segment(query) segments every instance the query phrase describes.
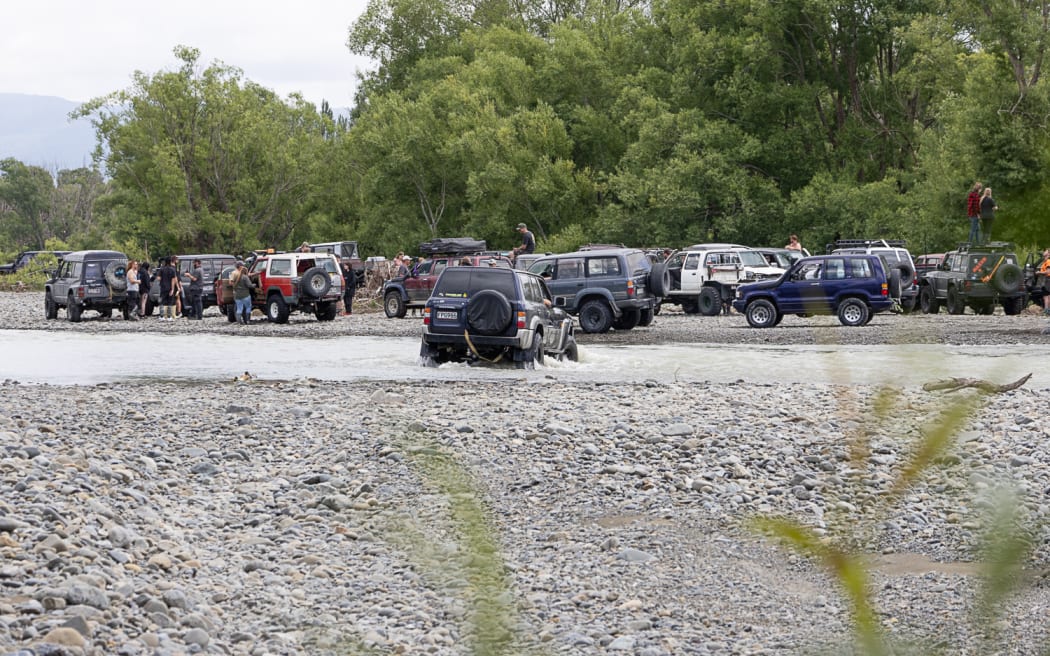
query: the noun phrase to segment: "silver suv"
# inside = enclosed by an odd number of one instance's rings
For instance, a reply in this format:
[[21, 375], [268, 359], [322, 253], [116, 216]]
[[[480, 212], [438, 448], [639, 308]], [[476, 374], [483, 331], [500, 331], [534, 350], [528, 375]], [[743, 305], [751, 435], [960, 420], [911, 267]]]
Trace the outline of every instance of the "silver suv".
[[57, 318], [59, 308], [65, 308], [68, 320], [72, 322], [80, 322], [84, 310], [94, 310], [104, 317], [111, 317], [113, 309], [122, 308], [124, 320], [129, 318], [129, 310], [126, 304], [126, 271], [128, 259], [125, 254], [117, 251], [92, 250], [72, 252], [64, 255], [54, 276], [45, 283], [45, 317], [49, 320]]

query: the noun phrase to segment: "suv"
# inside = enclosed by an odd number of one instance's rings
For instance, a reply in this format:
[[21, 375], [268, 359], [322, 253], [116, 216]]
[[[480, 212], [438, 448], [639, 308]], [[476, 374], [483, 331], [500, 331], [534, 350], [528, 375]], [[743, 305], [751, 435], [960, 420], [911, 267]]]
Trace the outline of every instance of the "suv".
[[706, 316], [715, 316], [728, 310], [738, 285], [747, 282], [779, 278], [784, 272], [784, 268], [770, 265], [762, 254], [751, 248], [732, 245], [713, 244], [693, 246], [674, 253], [666, 260], [672, 286], [665, 296], [664, 302], [678, 304], [688, 314], [700, 313]]
[[886, 265], [891, 298], [899, 301], [902, 311], [907, 314], [916, 308], [919, 292], [919, 280], [916, 274], [916, 267], [910, 252], [906, 249], [904, 240], [874, 240], [851, 239], [838, 241], [827, 245], [827, 253], [832, 254], [876, 254], [882, 257]]
[[[179, 279], [187, 289], [190, 283], [184, 274], [191, 272], [194, 260], [200, 260], [202, 264], [203, 279], [202, 284], [202, 306], [205, 310], [219, 304], [215, 291], [215, 282], [220, 273], [224, 268], [231, 267], [236, 263], [237, 257], [227, 254], [193, 254], [189, 255], [178, 255], [178, 271]], [[145, 307], [145, 316], [151, 316], [155, 307], [159, 304], [160, 286], [156, 284], [151, 284]]]
[[12, 274], [27, 266], [36, 256], [46, 254], [51, 254], [60, 259], [70, 251], [22, 251], [16, 257], [14, 262], [0, 265], [0, 275]]
[[744, 313], [750, 326], [758, 329], [777, 326], [785, 314], [812, 315], [837, 315], [842, 324], [848, 326], [866, 325], [874, 314], [892, 309], [895, 304], [889, 293], [888, 279], [883, 259], [876, 254], [839, 254], [806, 257], [798, 260], [781, 278], [739, 286], [733, 306], [738, 312]]
[[340, 241], [336, 242], [316, 243], [308, 245], [313, 252], [323, 252], [335, 254], [341, 264], [348, 263], [357, 276], [357, 285], [363, 284], [365, 277], [365, 263], [361, 258], [359, 253], [358, 242], [354, 241]]
[[1028, 293], [1023, 284], [1023, 275], [1012, 244], [1007, 242], [992, 242], [984, 245], [961, 244], [958, 249], [946, 253], [943, 262], [936, 268], [926, 273], [920, 281], [920, 305], [923, 313], [936, 314], [943, 303], [950, 314], [962, 314], [968, 305], [977, 314], [992, 314], [997, 303], [1002, 305], [1006, 315], [1017, 315], [1028, 305]]
[[550, 292], [541, 277], [524, 271], [501, 267], [459, 266], [445, 269], [438, 279], [423, 312], [424, 325], [420, 354], [422, 363], [428, 367], [451, 361], [480, 360], [489, 362], [512, 361], [520, 368], [531, 369], [548, 355], [560, 359], [577, 360], [577, 351], [572, 320], [563, 310], [553, 307]]
[[74, 251], [64, 255], [53, 277], [45, 283], [45, 317], [49, 320], [57, 318], [58, 308], [65, 308], [68, 320], [72, 322], [80, 322], [84, 310], [94, 310], [104, 317], [111, 317], [113, 309], [122, 308], [124, 320], [130, 318], [126, 302], [126, 270], [128, 259], [124, 253], [104, 250]]
[[[291, 312], [313, 313], [319, 321], [331, 321], [337, 316], [337, 302], [341, 299], [343, 281], [338, 260], [335, 255], [328, 253], [300, 252], [268, 253], [257, 256], [252, 263], [249, 274], [257, 286], [253, 293], [252, 306], [263, 311], [269, 321], [276, 323], [287, 323]], [[216, 283], [220, 309], [231, 322], [235, 320], [229, 278], [230, 269], [223, 269]]]
[[420, 251], [431, 256], [412, 268], [407, 276], [399, 276], [385, 282], [383, 286], [384, 312], [388, 318], [403, 318], [408, 309], [422, 308], [426, 303], [441, 273], [447, 268], [460, 265], [465, 258], [470, 260], [471, 266], [489, 266], [492, 261], [496, 267], [512, 268], [512, 264], [508, 258], [499, 253], [485, 251], [486, 245], [484, 241], [461, 238], [435, 239], [421, 244]]
[[663, 263], [653, 264], [642, 250], [630, 248], [611, 248], [545, 256], [536, 261], [529, 270], [545, 278], [556, 306], [578, 317], [580, 326], [586, 333], [604, 333], [610, 329], [629, 330], [637, 326], [651, 325], [660, 298], [666, 294], [670, 286], [667, 270]]

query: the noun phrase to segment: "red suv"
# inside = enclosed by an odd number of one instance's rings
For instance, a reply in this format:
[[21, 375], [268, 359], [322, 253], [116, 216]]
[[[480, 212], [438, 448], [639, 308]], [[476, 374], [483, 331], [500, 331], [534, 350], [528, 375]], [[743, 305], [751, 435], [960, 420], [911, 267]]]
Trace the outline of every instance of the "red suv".
[[[252, 306], [262, 310], [271, 322], [287, 324], [291, 311], [312, 312], [321, 321], [331, 321], [337, 316], [337, 302], [341, 299], [343, 281], [337, 257], [330, 253], [292, 252], [260, 255], [251, 265], [249, 274], [257, 286], [252, 299]], [[233, 296], [230, 288], [228, 270], [224, 270], [216, 282], [217, 296], [221, 310], [230, 318], [233, 314]]]

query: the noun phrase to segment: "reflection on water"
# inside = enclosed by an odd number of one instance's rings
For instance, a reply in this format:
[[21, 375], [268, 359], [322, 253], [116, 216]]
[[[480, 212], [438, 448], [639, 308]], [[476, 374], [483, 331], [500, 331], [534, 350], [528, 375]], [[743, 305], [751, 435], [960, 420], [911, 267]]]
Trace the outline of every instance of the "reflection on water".
[[326, 380], [411, 380], [512, 379], [620, 382], [651, 380], [667, 383], [724, 382], [744, 381], [783, 384], [808, 382], [916, 385], [943, 377], [977, 377], [1004, 384], [1032, 371], [1033, 377], [1026, 386], [1031, 389], [1050, 387], [1050, 374], [1032, 366], [1044, 356], [1045, 347], [1012, 346], [960, 347], [930, 344], [877, 346], [798, 345], [786, 346], [686, 344], [647, 346], [581, 345], [579, 363], [551, 361], [533, 371], [516, 370], [512, 364], [447, 364], [437, 368], [421, 368], [418, 362], [419, 341], [415, 338], [344, 336], [328, 339], [304, 339], [212, 334], [173, 335], [54, 332], [0, 330], [0, 379], [13, 379], [24, 383], [85, 384], [154, 378], [193, 380], [225, 380], [246, 372], [263, 379], [316, 378]]

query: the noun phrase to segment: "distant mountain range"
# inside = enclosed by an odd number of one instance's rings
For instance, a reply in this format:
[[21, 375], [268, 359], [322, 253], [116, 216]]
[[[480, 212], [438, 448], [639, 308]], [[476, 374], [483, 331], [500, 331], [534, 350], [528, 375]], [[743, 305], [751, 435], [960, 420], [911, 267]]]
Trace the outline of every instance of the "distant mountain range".
[[39, 166], [53, 172], [63, 170], [91, 166], [91, 152], [95, 145], [95, 132], [88, 119], [69, 120], [68, 115], [82, 103], [51, 96], [0, 93], [0, 159], [14, 158], [28, 165]]

